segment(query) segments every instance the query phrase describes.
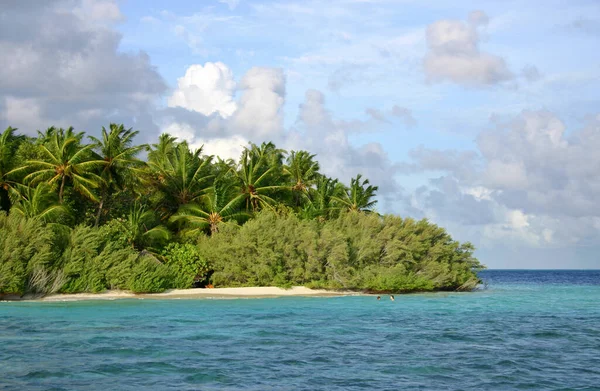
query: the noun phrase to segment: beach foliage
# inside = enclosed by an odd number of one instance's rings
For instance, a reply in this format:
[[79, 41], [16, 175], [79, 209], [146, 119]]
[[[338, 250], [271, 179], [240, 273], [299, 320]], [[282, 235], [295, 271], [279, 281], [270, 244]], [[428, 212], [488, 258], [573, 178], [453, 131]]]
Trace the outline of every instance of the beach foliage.
[[476, 282], [474, 271], [481, 267], [479, 263], [473, 256], [473, 247], [468, 243], [462, 244], [455, 241], [442, 228], [423, 220], [418, 221], [392, 216], [381, 216], [374, 214], [343, 212], [338, 218], [322, 221], [301, 219], [291, 211], [265, 211], [261, 212], [240, 228], [224, 228], [211, 237], [199, 237], [198, 246], [201, 254], [213, 268], [212, 280], [216, 286], [279, 286], [304, 285], [318, 288], [364, 290], [376, 292], [401, 292], [447, 290], [454, 290]]
[[19, 135], [13, 127], [0, 133], [0, 294], [33, 294], [99, 292], [109, 289], [120, 289], [143, 293], [198, 286], [304, 286], [331, 289], [347, 289], [377, 292], [403, 292], [445, 290], [471, 290], [478, 282], [476, 272], [483, 267], [474, 256], [474, 247], [469, 243], [458, 243], [442, 228], [428, 221], [377, 213], [377, 187], [359, 173], [346, 184], [323, 174], [317, 156], [305, 151], [286, 151], [269, 142], [246, 145], [237, 161], [209, 155], [168, 134], [161, 135], [156, 143], [135, 145], [134, 140], [138, 132], [117, 123], [98, 131], [99, 137], [85, 137], [85, 132], [51, 127], [34, 137]]

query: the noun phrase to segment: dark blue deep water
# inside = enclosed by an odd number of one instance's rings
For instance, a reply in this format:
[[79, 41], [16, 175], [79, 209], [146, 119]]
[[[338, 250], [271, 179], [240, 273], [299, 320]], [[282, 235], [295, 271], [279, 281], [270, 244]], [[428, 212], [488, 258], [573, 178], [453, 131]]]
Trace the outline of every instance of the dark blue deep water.
[[452, 293], [397, 295], [395, 302], [367, 297], [250, 299], [128, 300], [73, 302], [0, 302], [0, 390], [395, 390], [600, 390], [600, 271], [486, 271], [480, 274], [486, 282], [486, 289], [471, 293]]

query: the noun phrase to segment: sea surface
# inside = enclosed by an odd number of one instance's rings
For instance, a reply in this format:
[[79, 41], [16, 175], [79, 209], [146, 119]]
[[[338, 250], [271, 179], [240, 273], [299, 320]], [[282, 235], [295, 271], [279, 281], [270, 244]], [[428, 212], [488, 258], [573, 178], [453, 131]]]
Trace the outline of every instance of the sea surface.
[[600, 390], [600, 271], [485, 271], [480, 274], [486, 284], [478, 292], [398, 295], [393, 303], [386, 295], [378, 302], [374, 296], [318, 298], [131, 300], [64, 302], [0, 302], [0, 390], [400, 390]]

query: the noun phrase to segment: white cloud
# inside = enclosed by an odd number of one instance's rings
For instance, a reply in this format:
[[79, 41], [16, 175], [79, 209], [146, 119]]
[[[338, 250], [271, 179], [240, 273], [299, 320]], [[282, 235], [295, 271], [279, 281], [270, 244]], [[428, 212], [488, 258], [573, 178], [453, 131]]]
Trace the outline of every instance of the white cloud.
[[488, 23], [487, 16], [481, 11], [475, 11], [470, 14], [468, 23], [457, 20], [440, 20], [428, 26], [426, 35], [429, 50], [424, 59], [424, 69], [428, 80], [435, 82], [444, 81], [452, 81], [459, 84], [474, 86], [493, 85], [514, 78], [503, 58], [479, 50], [479, 33], [478, 28]]
[[123, 21], [126, 19], [122, 14], [116, 1], [112, 0], [82, 0], [80, 6], [75, 8], [73, 12], [81, 18], [88, 19], [97, 22], [108, 22], [110, 23]]
[[235, 135], [227, 138], [215, 138], [207, 140], [196, 140], [204, 145], [204, 152], [209, 155], [217, 156], [223, 159], [232, 159], [238, 162], [244, 147], [248, 146], [248, 140], [239, 135]]
[[248, 144], [248, 140], [238, 135], [234, 135], [226, 137], [206, 138], [201, 138], [201, 129], [196, 129], [191, 125], [184, 123], [171, 123], [163, 128], [163, 132], [176, 137], [182, 141], [187, 141], [191, 149], [197, 149], [202, 148], [204, 155], [210, 155], [217, 156], [223, 159], [232, 159], [237, 160], [241, 154], [244, 147]]
[[597, 196], [600, 192], [600, 160], [596, 152], [600, 147], [600, 117], [591, 118], [583, 129], [567, 133], [565, 124], [553, 113], [546, 111], [524, 111], [509, 122], [495, 122], [494, 128], [482, 132], [477, 139], [478, 153], [417, 149], [410, 154], [416, 164], [403, 166], [404, 172], [441, 171], [446, 175], [416, 192], [413, 198], [420, 201], [412, 206], [435, 218], [441, 224], [453, 226], [456, 232], [463, 232], [468, 223], [480, 226], [480, 231], [471, 235], [480, 236], [481, 244], [488, 246], [509, 243], [530, 246], [585, 246], [600, 243], [600, 206], [597, 202]]
[[528, 182], [526, 170], [522, 163], [508, 163], [498, 160], [489, 161], [486, 169], [486, 173], [484, 176], [486, 185], [494, 188], [511, 189], [522, 188], [527, 185]]
[[220, 62], [214, 63], [208, 62], [204, 66], [197, 64], [190, 66], [186, 71], [184, 76], [178, 79], [178, 86], [168, 101], [169, 107], [181, 107], [207, 115], [217, 113], [226, 118], [232, 115], [236, 111], [237, 106], [233, 98], [236, 86], [232, 72], [226, 65]]
[[5, 98], [4, 107], [0, 115], [0, 119], [2, 119], [8, 124], [16, 124], [26, 132], [29, 130], [35, 130], [39, 125], [42, 120], [41, 117], [41, 112], [40, 105], [38, 104], [36, 99], [30, 98], [21, 99], [10, 96]]
[[232, 118], [231, 125], [234, 129], [254, 138], [258, 138], [262, 141], [277, 138], [283, 130], [283, 116], [282, 109], [285, 99], [285, 77], [282, 69], [272, 68], [254, 67], [247, 72], [242, 79], [239, 86], [242, 92], [239, 102], [239, 107]]
[[479, 10], [476, 10], [471, 12], [468, 16], [468, 20], [470, 24], [477, 27], [478, 26], [484, 26], [488, 24], [489, 22], [489, 17], [483, 11]]
[[402, 190], [394, 178], [396, 170], [380, 143], [370, 143], [357, 147], [353, 146], [349, 141], [348, 136], [354, 129], [347, 127], [354, 121], [336, 121], [326, 108], [324, 95], [318, 90], [308, 90], [305, 95], [305, 99], [300, 108], [295, 126], [286, 139], [284, 147], [288, 149], [305, 149], [317, 154], [317, 158], [321, 164], [322, 170], [326, 175], [336, 177], [347, 183], [353, 177], [360, 174], [369, 179], [373, 185], [379, 186], [382, 200], [395, 195]]
[[[180, 79], [179, 91], [193, 89], [195, 99], [189, 99], [189, 93], [184, 100], [179, 94], [181, 108], [172, 108], [164, 113], [162, 130], [188, 142], [194, 149], [204, 145], [204, 152], [226, 158], [238, 158], [242, 149], [249, 142], [273, 141], [279, 146], [289, 150], [304, 149], [316, 154], [324, 173], [347, 182], [358, 174], [362, 174], [380, 187], [383, 198], [396, 194], [400, 189], [393, 177], [395, 169], [383, 147], [378, 143], [369, 143], [359, 147], [351, 146], [347, 135], [367, 125], [359, 120], [346, 121], [335, 120], [326, 108], [324, 95], [315, 89], [307, 91], [294, 128], [286, 131], [283, 125], [283, 106], [285, 102], [285, 78], [282, 69], [254, 67], [250, 69], [241, 79], [238, 86], [242, 93], [237, 101], [231, 101], [233, 94], [228, 83], [216, 83], [215, 80], [234, 80], [230, 72], [218, 72], [209, 74], [228, 74], [225, 78], [203, 77], [210, 80], [201, 86], [188, 80], [196, 80], [187, 71], [185, 77]], [[214, 96], [221, 96], [228, 99], [219, 99], [217, 103], [202, 99], [209, 93]], [[231, 102], [237, 108], [233, 111], [222, 110], [230, 107]], [[203, 72], [212, 67], [207, 64], [199, 69]], [[222, 63], [219, 70], [228, 69]], [[169, 103], [174, 106], [172, 98]]]
[[[208, 63], [201, 65], [193, 65], [188, 68], [184, 76], [178, 79], [178, 87], [168, 101], [169, 107], [186, 109], [182, 111], [169, 110], [163, 114], [161, 131], [172, 134], [198, 148], [203, 145], [205, 153], [217, 155], [223, 158], [238, 158], [242, 149], [248, 142], [281, 141], [283, 136], [283, 116], [282, 109], [285, 98], [285, 78], [281, 69], [255, 67], [249, 70], [236, 85], [233, 74], [224, 63]], [[236, 86], [241, 90], [240, 100], [234, 101]]]
[[95, 1], [83, 0], [69, 2], [67, 7], [65, 2], [41, 2], [35, 7], [27, 6], [26, 2], [9, 2], [3, 5], [2, 12], [10, 17], [3, 18], [3, 31], [0, 35], [0, 105], [5, 107], [4, 115], [0, 119], [0, 127], [12, 125], [29, 134], [52, 125], [65, 126], [72, 125], [79, 129], [93, 131], [110, 121], [130, 123], [135, 119], [147, 125], [146, 131], [152, 132], [155, 127], [148, 119], [150, 111], [155, 109], [155, 103], [166, 89], [164, 81], [151, 64], [148, 55], [143, 52], [133, 53], [124, 53], [118, 50], [122, 36], [110, 26], [123, 18], [115, 1]]

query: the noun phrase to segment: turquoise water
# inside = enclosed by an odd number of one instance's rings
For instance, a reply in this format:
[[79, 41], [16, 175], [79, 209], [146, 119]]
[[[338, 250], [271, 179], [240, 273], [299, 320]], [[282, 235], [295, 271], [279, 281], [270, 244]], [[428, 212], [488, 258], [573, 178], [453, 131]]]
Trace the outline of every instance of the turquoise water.
[[487, 289], [480, 292], [398, 295], [393, 303], [385, 295], [380, 302], [371, 297], [186, 300], [129, 300], [45, 303], [23, 302], [0, 303], [0, 390], [411, 390], [600, 390], [600, 272], [513, 272], [487, 271], [481, 275], [487, 282]]

